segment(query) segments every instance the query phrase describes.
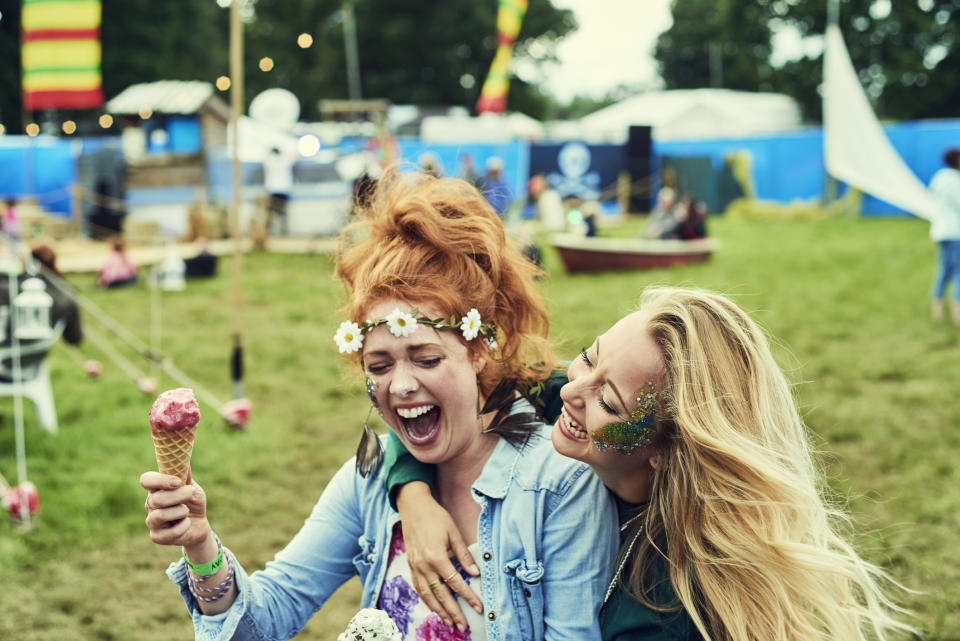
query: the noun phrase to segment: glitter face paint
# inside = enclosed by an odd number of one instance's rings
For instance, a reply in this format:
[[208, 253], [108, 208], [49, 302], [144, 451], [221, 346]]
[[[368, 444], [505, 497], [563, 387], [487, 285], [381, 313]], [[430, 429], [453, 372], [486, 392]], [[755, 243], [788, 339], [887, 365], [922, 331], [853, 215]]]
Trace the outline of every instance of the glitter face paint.
[[606, 452], [610, 451], [620, 454], [631, 455], [638, 449], [649, 446], [656, 432], [655, 415], [656, 387], [653, 381], [649, 381], [646, 386], [646, 390], [641, 396], [637, 397], [638, 407], [631, 413], [629, 422], [614, 422], [606, 425], [591, 436], [596, 449], [600, 452]]
[[366, 392], [372, 403], [375, 408], [379, 409], [379, 407], [376, 396], [377, 383], [369, 377], [365, 377]]

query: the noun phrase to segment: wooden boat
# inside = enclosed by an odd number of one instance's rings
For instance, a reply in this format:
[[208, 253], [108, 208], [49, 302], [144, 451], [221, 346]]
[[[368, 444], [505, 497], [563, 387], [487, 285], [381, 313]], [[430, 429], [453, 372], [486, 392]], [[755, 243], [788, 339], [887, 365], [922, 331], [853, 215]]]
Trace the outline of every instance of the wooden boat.
[[568, 272], [573, 273], [592, 271], [615, 270], [654, 269], [707, 261], [715, 248], [713, 239], [685, 240], [660, 240], [656, 239], [588, 237], [565, 234], [550, 235], [550, 244], [556, 248]]

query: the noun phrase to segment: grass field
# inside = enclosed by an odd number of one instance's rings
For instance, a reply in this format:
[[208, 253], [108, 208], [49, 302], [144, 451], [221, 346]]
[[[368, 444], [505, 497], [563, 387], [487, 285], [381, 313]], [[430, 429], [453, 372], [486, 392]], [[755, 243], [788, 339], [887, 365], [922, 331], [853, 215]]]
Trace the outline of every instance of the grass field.
[[[960, 328], [931, 322], [928, 296], [936, 256], [924, 222], [913, 219], [839, 219], [803, 222], [711, 220], [711, 232], [723, 246], [709, 263], [672, 270], [572, 276], [563, 273], [555, 253], [545, 250], [553, 336], [571, 356], [633, 306], [642, 288], [652, 284], [682, 284], [727, 292], [776, 337], [775, 353], [792, 380], [832, 488], [857, 517], [859, 550], [916, 592], [901, 600], [916, 613], [915, 622], [931, 641], [960, 640], [960, 567], [956, 539], [960, 526]], [[5, 516], [0, 521], [0, 639], [15, 641], [139, 640], [166, 641], [192, 638], [191, 624], [177, 592], [162, 573], [179, 551], [150, 544], [144, 525], [139, 473], [155, 467], [146, 414], [151, 401], [89, 342], [82, 345], [83, 356], [103, 360], [107, 369], [99, 379], [89, 379], [62, 345], [49, 355], [61, 429], [55, 437], [39, 429], [31, 404], [25, 403], [28, 469], [40, 492], [41, 512], [30, 533], [20, 533]], [[337, 353], [331, 338], [340, 320], [335, 311], [343, 296], [328, 256], [251, 254], [244, 259], [246, 391], [255, 404], [254, 419], [246, 432], [232, 432], [214, 418], [215, 408], [205, 407], [193, 462], [194, 474], [207, 490], [211, 523], [250, 571], [263, 566], [297, 530], [331, 475], [354, 452], [367, 407], [360, 376]], [[230, 396], [228, 359], [231, 343], [232, 262], [224, 259], [219, 277], [164, 296], [164, 350], [182, 370], [223, 400]], [[70, 280], [97, 305], [148, 341], [151, 301], [146, 287], [97, 292], [91, 275]], [[359, 605], [358, 585], [352, 580], [318, 613], [299, 639], [335, 639]], [[15, 481], [13, 402], [0, 398], [0, 472]], [[160, 389], [178, 385], [163, 377]]]

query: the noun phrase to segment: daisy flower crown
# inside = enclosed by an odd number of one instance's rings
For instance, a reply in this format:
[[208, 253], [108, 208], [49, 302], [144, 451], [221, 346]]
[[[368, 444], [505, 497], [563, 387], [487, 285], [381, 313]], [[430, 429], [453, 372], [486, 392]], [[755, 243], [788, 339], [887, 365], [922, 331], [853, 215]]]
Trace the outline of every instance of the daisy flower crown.
[[418, 316], [418, 308], [414, 307], [407, 313], [401, 312], [398, 306], [386, 318], [377, 320], [368, 320], [358, 323], [351, 321], [342, 321], [333, 339], [341, 353], [352, 353], [361, 349], [363, 342], [363, 334], [380, 325], [386, 324], [389, 331], [396, 337], [407, 337], [421, 325], [427, 326], [438, 330], [460, 330], [465, 340], [470, 341], [480, 335], [486, 339], [491, 348], [495, 347], [496, 325], [493, 323], [483, 324], [479, 311], [473, 308], [457, 322], [455, 314], [447, 322], [441, 318], [433, 319], [423, 316]]

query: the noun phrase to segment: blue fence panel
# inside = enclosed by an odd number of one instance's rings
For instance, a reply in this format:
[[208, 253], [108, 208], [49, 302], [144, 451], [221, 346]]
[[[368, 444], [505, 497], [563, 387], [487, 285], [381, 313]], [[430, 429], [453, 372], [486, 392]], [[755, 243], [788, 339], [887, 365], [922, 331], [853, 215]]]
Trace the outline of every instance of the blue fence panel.
[[19, 197], [33, 196], [39, 205], [49, 212], [69, 217], [71, 212], [70, 185], [76, 180], [76, 158], [79, 152], [80, 141], [59, 139], [50, 137], [4, 136], [4, 144], [0, 148], [0, 195]]
[[444, 175], [458, 177], [461, 172], [461, 166], [463, 155], [471, 155], [474, 167], [481, 174], [485, 173], [486, 162], [491, 158], [498, 157], [503, 161], [503, 177], [510, 187], [514, 200], [525, 198], [527, 193], [527, 182], [529, 178], [529, 143], [520, 141], [500, 143], [473, 143], [467, 144], [431, 143], [411, 138], [400, 138], [398, 142], [401, 158], [405, 161], [416, 164], [421, 155], [428, 153], [434, 154]]
[[728, 155], [746, 152], [750, 158], [752, 176], [757, 198], [782, 202], [818, 197], [822, 193], [825, 173], [822, 150], [822, 135], [819, 129], [811, 129], [774, 136], [695, 141], [654, 141], [654, 151], [656, 155], [677, 157], [692, 156], [706, 156], [711, 158], [715, 172], [721, 170]]
[[[19, 197], [31, 193], [27, 186], [28, 178], [27, 179], [28, 169], [26, 160], [27, 148], [3, 144], [0, 148], [0, 197]], [[13, 136], [3, 136], [0, 141], [10, 143]]]
[[169, 137], [169, 151], [180, 154], [195, 153], [201, 151], [202, 145], [200, 121], [197, 116], [170, 116], [167, 123], [167, 130]]

